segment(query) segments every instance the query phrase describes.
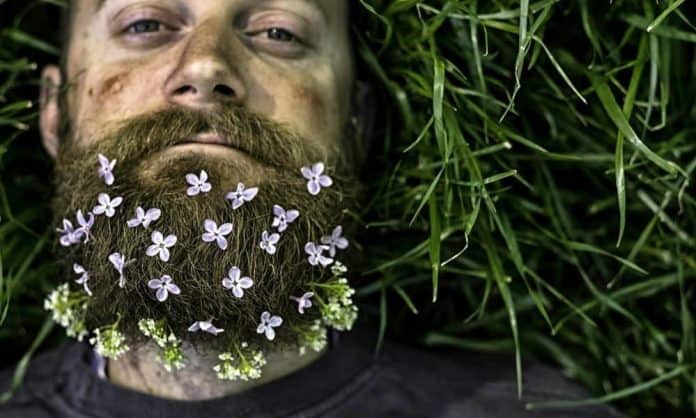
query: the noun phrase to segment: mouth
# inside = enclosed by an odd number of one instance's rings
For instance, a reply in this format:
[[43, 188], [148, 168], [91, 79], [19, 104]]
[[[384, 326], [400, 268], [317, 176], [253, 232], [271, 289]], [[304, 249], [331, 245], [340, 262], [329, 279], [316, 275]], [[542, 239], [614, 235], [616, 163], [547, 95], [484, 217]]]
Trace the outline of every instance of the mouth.
[[231, 147], [229, 140], [219, 134], [212, 132], [203, 132], [195, 135], [183, 142], [186, 143], [206, 144], [215, 145], [221, 145]]
[[248, 158], [253, 159], [247, 150], [235, 145], [226, 137], [220, 134], [213, 132], [201, 132], [183, 140], [170, 148], [175, 151], [202, 152], [215, 154], [224, 153], [231, 153]]

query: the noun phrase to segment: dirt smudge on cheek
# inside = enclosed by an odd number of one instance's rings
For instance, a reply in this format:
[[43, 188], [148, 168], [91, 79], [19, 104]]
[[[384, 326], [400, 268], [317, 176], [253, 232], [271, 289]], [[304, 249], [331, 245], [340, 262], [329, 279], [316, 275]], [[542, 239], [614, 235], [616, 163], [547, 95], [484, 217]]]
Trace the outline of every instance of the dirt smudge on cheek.
[[125, 71], [112, 76], [104, 80], [99, 89], [98, 97], [102, 100], [119, 94], [122, 92], [130, 77], [130, 71]]

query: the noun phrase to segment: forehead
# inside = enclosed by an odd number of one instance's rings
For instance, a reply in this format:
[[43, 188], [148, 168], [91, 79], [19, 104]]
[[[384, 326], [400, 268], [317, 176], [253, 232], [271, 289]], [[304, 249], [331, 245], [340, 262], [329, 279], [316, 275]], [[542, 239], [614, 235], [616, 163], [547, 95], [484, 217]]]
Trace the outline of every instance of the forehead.
[[242, 9], [254, 6], [277, 6], [291, 9], [296, 8], [313, 9], [321, 13], [327, 20], [336, 22], [348, 18], [348, 0], [72, 0], [71, 5], [73, 9], [72, 14], [96, 14], [109, 7], [124, 7], [132, 4], [145, 3], [145, 4], [178, 6], [181, 10], [193, 10], [197, 8], [208, 8], [213, 7], [217, 9], [235, 7]]

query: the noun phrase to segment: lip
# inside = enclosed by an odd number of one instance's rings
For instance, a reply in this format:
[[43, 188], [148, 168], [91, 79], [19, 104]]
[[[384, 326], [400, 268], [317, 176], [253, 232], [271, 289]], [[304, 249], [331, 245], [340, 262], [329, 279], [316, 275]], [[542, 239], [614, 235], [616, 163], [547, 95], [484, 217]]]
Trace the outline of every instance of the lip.
[[231, 153], [231, 155], [235, 155], [239, 158], [257, 160], [249, 154], [247, 150], [234, 145], [224, 136], [214, 132], [201, 132], [183, 140], [179, 143], [170, 147], [171, 150], [182, 152], [190, 151], [195, 152], [207, 152], [219, 155], [220, 152]]
[[212, 132], [203, 132], [198, 134], [197, 134], [187, 140], [186, 143], [212, 144], [215, 145], [222, 145], [230, 147], [229, 141], [224, 138], [220, 135], [216, 133]]

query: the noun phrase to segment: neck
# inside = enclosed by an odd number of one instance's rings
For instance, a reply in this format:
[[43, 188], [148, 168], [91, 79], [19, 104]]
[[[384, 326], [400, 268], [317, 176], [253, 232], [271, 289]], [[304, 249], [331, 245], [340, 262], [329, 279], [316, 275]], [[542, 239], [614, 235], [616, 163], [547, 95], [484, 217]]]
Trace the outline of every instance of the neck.
[[223, 381], [218, 379], [212, 367], [219, 362], [218, 353], [200, 347], [196, 347], [185, 341], [182, 348], [186, 357], [186, 367], [179, 371], [167, 372], [157, 360], [159, 349], [152, 343], [133, 348], [127, 353], [116, 360], [109, 360], [107, 365], [109, 380], [116, 385], [158, 397], [179, 400], [205, 400], [243, 392], [257, 386], [265, 384], [306, 367], [324, 354], [326, 349], [318, 353], [309, 349], [302, 357], [296, 349], [266, 353], [267, 364], [263, 367], [263, 377], [252, 381]]

